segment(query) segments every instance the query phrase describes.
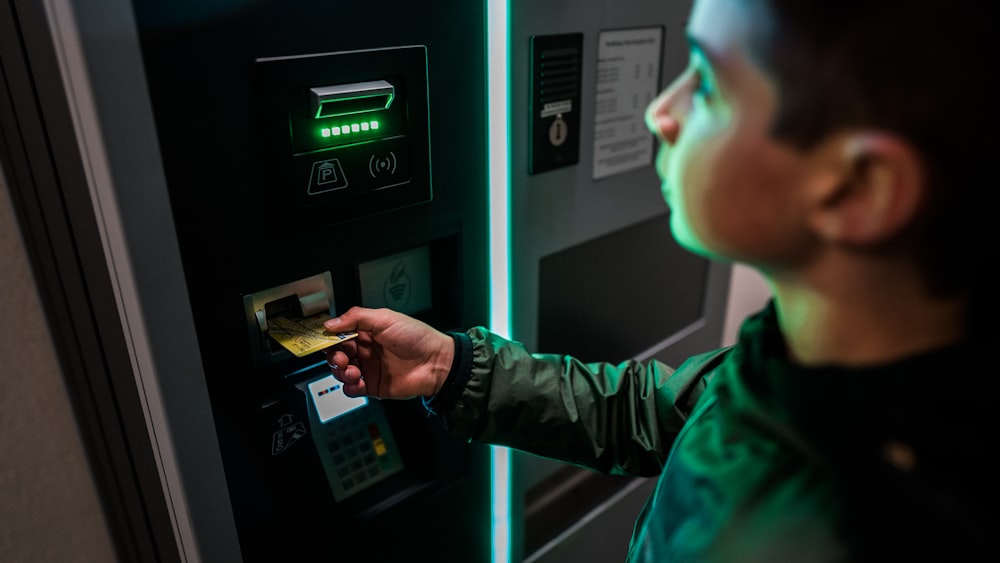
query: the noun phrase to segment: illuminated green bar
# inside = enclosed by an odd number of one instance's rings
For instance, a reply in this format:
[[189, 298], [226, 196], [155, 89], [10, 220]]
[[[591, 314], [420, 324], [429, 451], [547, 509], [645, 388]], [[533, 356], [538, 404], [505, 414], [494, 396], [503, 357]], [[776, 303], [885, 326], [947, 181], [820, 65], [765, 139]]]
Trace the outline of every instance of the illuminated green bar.
[[[508, 165], [510, 161], [509, 132], [509, 112], [510, 104], [508, 68], [509, 52], [509, 6], [507, 0], [487, 0], [488, 87], [489, 141], [489, 190], [490, 292], [490, 328], [503, 336], [510, 336], [510, 305], [509, 284], [510, 276], [509, 203], [510, 185]], [[493, 563], [511, 563], [511, 511], [510, 452], [508, 448], [495, 446], [491, 448], [491, 536], [492, 548], [491, 559]]]

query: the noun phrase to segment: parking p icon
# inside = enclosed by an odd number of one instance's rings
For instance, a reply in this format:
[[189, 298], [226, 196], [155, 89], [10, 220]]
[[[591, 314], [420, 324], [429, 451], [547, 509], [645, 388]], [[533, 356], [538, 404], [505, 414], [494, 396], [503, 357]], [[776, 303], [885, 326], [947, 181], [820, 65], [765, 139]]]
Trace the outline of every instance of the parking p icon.
[[330, 159], [328, 160], [314, 162], [312, 166], [307, 193], [310, 195], [314, 195], [348, 187], [348, 182], [338, 159]]

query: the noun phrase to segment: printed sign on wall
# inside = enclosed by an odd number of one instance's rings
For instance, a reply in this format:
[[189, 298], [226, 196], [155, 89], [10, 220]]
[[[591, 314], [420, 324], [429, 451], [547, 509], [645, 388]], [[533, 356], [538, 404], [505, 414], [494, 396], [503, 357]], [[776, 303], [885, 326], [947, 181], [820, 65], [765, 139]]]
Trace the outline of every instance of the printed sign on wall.
[[662, 55], [663, 27], [604, 31], [599, 35], [595, 107], [593, 178], [596, 180], [652, 164], [655, 148], [654, 138], [644, 124], [644, 113], [647, 106], [659, 92], [659, 80]]

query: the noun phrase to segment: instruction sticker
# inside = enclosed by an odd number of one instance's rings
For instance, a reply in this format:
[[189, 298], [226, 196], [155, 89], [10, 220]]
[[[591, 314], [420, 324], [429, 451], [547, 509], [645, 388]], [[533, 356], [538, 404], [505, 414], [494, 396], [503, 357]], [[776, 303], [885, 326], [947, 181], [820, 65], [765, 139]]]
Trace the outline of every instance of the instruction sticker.
[[658, 93], [662, 53], [663, 27], [650, 28], [604, 31], [599, 35], [594, 137], [593, 179], [599, 179], [646, 166], [653, 162], [655, 144], [652, 134], [646, 127], [644, 121], [645, 109]]

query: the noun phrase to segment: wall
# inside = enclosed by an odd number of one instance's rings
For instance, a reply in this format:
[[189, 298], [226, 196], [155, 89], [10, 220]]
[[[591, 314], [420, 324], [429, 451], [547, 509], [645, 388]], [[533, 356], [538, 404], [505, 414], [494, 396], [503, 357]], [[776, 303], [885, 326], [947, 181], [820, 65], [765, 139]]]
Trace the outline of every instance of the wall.
[[772, 295], [762, 276], [754, 270], [742, 265], [736, 264], [733, 268], [728, 297], [728, 302], [722, 338], [722, 345], [734, 344], [737, 339], [740, 325], [746, 316], [757, 312]]
[[65, 561], [106, 563], [116, 561], [111, 540], [81, 440], [44, 316], [6, 183], [0, 173], [0, 308], [4, 312], [0, 326], [0, 560], [9, 563]]

